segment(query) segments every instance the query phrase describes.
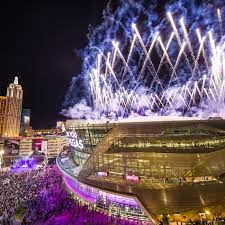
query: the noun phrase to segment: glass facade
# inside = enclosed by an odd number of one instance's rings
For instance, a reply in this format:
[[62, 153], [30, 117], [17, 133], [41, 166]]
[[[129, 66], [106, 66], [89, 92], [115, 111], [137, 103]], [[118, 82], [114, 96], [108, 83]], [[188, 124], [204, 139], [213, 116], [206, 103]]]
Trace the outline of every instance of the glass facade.
[[[225, 172], [225, 120], [190, 120], [188, 121], [165, 121], [134, 123], [100, 124], [80, 124], [75, 121], [68, 124], [66, 128], [71, 150], [70, 159], [70, 165], [66, 173], [77, 179], [82, 184], [74, 183], [76, 190], [79, 189], [78, 197], [80, 192], [88, 194], [90, 198], [95, 199], [93, 203], [100, 208], [106, 208], [108, 213], [116, 213], [119, 209], [120, 214], [125, 213], [126, 209], [135, 217], [136, 211], [141, 218], [143, 209], [140, 204], [147, 210], [149, 216], [164, 213], [180, 213], [185, 211], [203, 207], [204, 205], [211, 204], [220, 200], [225, 194], [225, 182], [223, 181]], [[118, 205], [118, 200], [109, 201], [109, 197], [105, 202], [101, 190], [106, 190], [118, 196], [133, 196], [139, 200], [139, 206], [132, 211], [132, 207], [119, 203]], [[84, 195], [79, 197], [85, 199]], [[144, 214], [143, 218], [148, 214]]]
[[74, 153], [74, 157], [77, 162], [82, 166], [87, 159], [93, 152], [93, 151], [98, 144], [102, 139], [109, 131], [112, 127], [111, 125], [104, 124], [100, 125], [88, 124], [79, 124], [77, 125], [71, 126], [67, 128], [67, 136], [70, 141], [71, 139], [71, 133], [75, 133], [74, 137], [72, 137], [73, 140], [78, 141], [82, 141], [83, 148], [79, 148], [79, 146], [74, 145], [70, 145], [70, 146]]

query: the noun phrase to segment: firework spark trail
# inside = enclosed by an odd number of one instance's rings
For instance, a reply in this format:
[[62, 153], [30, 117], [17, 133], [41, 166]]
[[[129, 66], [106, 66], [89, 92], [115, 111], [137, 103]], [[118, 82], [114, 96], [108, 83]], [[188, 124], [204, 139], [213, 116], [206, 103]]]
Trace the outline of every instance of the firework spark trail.
[[200, 96], [202, 97], [203, 96], [205, 87], [206, 75], [204, 75], [203, 78], [203, 80], [201, 89], [200, 94], [201, 92]]
[[109, 69], [115, 80], [118, 85], [119, 85], [119, 83], [115, 73], [114, 72], [110, 64], [111, 63], [107, 63], [107, 65]]
[[193, 75], [198, 67], [198, 62], [201, 55], [201, 52], [203, 52], [203, 48], [205, 40], [205, 38], [204, 36], [201, 40], [201, 41], [197, 55], [196, 59], [195, 60], [193, 71]]
[[214, 89], [217, 93], [218, 95], [218, 86], [220, 85], [219, 76], [220, 75], [218, 69], [217, 65], [215, 64], [217, 63], [215, 59], [212, 57], [212, 65], [213, 63], [211, 78], [210, 83], [212, 84]]
[[216, 47], [212, 32], [211, 30], [207, 32], [209, 33], [208, 34], [210, 42], [212, 52], [213, 58], [216, 54]]
[[[182, 42], [179, 34], [175, 23], [172, 16], [171, 12], [168, 12], [167, 14], [170, 21], [172, 27], [175, 33], [176, 39], [177, 37], [178, 44], [181, 49], [182, 45]], [[192, 68], [189, 61], [187, 56], [185, 52], [184, 51], [184, 55], [188, 66], [192, 74]], [[192, 75], [193, 77], [193, 74]]]
[[[192, 95], [193, 91], [192, 93], [187, 85], [186, 90], [186, 94], [187, 96], [187, 93], [192, 100]], [[189, 100], [188, 109], [190, 109], [190, 102]]]
[[198, 83], [196, 81], [196, 94], [197, 92], [199, 96], [202, 97], [201, 92], [198, 86]]
[[[133, 50], [137, 37], [136, 33], [135, 35], [134, 33], [132, 43], [130, 49], [127, 59], [127, 61], [126, 61], [129, 66], [129, 63]], [[122, 82], [120, 83], [123, 83], [123, 80], [125, 75], [127, 71], [127, 69], [126, 67], [122, 76]]]
[[216, 103], [216, 98], [211, 88], [209, 88], [209, 91], [213, 98]]
[[162, 42], [161, 38], [162, 37], [158, 36], [158, 41], [163, 51], [163, 53], [165, 56], [167, 60], [167, 61], [171, 67], [174, 74], [176, 74], [176, 72], [175, 68], [172, 63], [166, 49], [163, 43]]
[[182, 101], [183, 102], [185, 107], [188, 109], [189, 107], [186, 102], [183, 96], [181, 95], [179, 96]]
[[[149, 56], [148, 52], [145, 46], [138, 30], [136, 26], [137, 25], [133, 23], [132, 26], [132, 27], [137, 35], [137, 37], [145, 54], [146, 55], [146, 59], [148, 60], [153, 71], [153, 73], [154, 77], [158, 75], [157, 74], [155, 68], [151, 59]], [[137, 80], [139, 80], [141, 75], [142, 75], [140, 71], [140, 74]]]
[[114, 41], [112, 41], [112, 43], [114, 47], [115, 49], [116, 47], [116, 50], [118, 53], [126, 69], [126, 71], [127, 69], [132, 76], [133, 76], [132, 72], [129, 67], [125, 59], [120, 50], [118, 44], [119, 46], [119, 43]]
[[[184, 35], [186, 41], [188, 45], [189, 50], [191, 54], [192, 59], [195, 65], [196, 61], [193, 50], [190, 40], [188, 36], [187, 30], [184, 23], [184, 19], [183, 16], [180, 20], [180, 22]], [[194, 76], [194, 73], [193, 74]]]
[[[196, 69], [198, 73], [198, 75], [200, 75], [200, 72], [198, 68], [198, 62], [200, 55], [201, 51], [200, 51], [199, 55], [197, 55], [196, 59], [194, 53], [192, 46], [190, 39], [189, 39], [187, 30], [185, 26], [184, 20], [183, 16], [180, 20], [180, 22], [184, 35], [186, 41], [188, 45], [189, 51], [190, 51], [194, 66], [192, 72], [192, 76], [191, 78], [192, 80], [195, 75]], [[203, 47], [204, 40], [202, 40], [200, 45], [200, 49], [204, 48]], [[201, 46], [202, 43], [202, 48]]]
[[222, 21], [221, 12], [219, 8], [217, 10], [217, 15], [219, 23], [220, 33], [220, 37], [224, 36], [223, 35], [223, 30]]
[[96, 74], [99, 75], [100, 75], [101, 71], [100, 73], [101, 66], [102, 54], [99, 54], [97, 57], [97, 69]]
[[174, 32], [172, 32], [169, 39], [165, 49], [167, 51], [163, 52], [163, 55], [161, 59], [157, 70], [157, 74], [158, 74], [163, 64], [164, 59], [166, 55], [167, 54], [169, 54], [167, 52], [169, 48], [174, 36]]
[[[147, 54], [142, 67], [141, 69], [140, 76], [142, 75], [145, 69], [147, 61], [150, 59], [150, 55], [157, 39], [158, 37], [158, 32], [155, 33], [157, 34], [155, 34], [150, 46], [148, 52], [145, 54]], [[155, 71], [156, 72], [156, 76], [157, 76], [157, 72]]]
[[[168, 106], [172, 106], [172, 102], [171, 102], [170, 98], [172, 98], [171, 95], [173, 94], [168, 94], [168, 96], [166, 96], [166, 103], [170, 105]], [[167, 94], [166, 90], [165, 93], [164, 91], [165, 95]], [[175, 98], [175, 95], [174, 96]], [[172, 100], [173, 100], [174, 99], [172, 99]]]
[[[107, 55], [106, 65], [110, 63], [110, 57], [111, 55], [109, 51]], [[108, 72], [108, 68], [109, 67], [105, 66], [105, 71], [104, 75], [106, 76]]]
[[[212, 86], [211, 84], [211, 92], [213, 88], [214, 92], [214, 94], [216, 94], [218, 97], [219, 93], [219, 91], [218, 93], [217, 87], [213, 79], [211, 81]], [[216, 96], [214, 96], [214, 97], [215, 97]]]
[[124, 88], [124, 91], [127, 97], [126, 98], [126, 105], [128, 105], [132, 104], [132, 100], [130, 99], [133, 97], [133, 93], [132, 90], [129, 94]]
[[205, 87], [204, 89], [204, 93], [205, 93], [207, 97], [210, 102], [212, 101], [209, 95], [207, 90], [206, 89]]
[[223, 80], [221, 87], [219, 95], [220, 104], [223, 104], [224, 107], [224, 102], [220, 100], [224, 99], [223, 98], [224, 94], [224, 87], [225, 83]]
[[186, 106], [188, 109], [187, 101], [186, 103], [185, 99], [189, 99], [187, 97], [189, 93], [190, 96], [189, 91], [188, 85], [190, 84], [190, 81], [188, 81], [186, 85], [183, 86], [184, 89], [182, 89], [182, 94], [181, 92], [180, 96], [182, 100], [185, 104], [185, 108]]
[[113, 69], [115, 65], [116, 57], [117, 53], [117, 49], [115, 47], [114, 50], [112, 60], [112, 64], [111, 68]]
[[[207, 66], [207, 70], [209, 71], [209, 66], [208, 61], [206, 57], [205, 48], [204, 50], [204, 46], [203, 44], [202, 52], [206, 66]], [[197, 36], [200, 44], [201, 46], [201, 44], [203, 40], [202, 41], [203, 38], [201, 36], [200, 29], [198, 28], [197, 27], [196, 32]]]
[[182, 42], [184, 43], [182, 44], [178, 55], [176, 61], [173, 71], [173, 73], [172, 73], [170, 78], [169, 85], [170, 86], [172, 80], [175, 73], [174, 70], [175, 72], [180, 60], [185, 48], [186, 44], [186, 42]]
[[108, 98], [110, 93], [111, 93], [111, 89], [109, 85], [107, 83], [104, 75], [102, 75], [101, 78], [103, 81], [105, 85], [105, 90], [107, 90], [106, 94], [108, 95]]

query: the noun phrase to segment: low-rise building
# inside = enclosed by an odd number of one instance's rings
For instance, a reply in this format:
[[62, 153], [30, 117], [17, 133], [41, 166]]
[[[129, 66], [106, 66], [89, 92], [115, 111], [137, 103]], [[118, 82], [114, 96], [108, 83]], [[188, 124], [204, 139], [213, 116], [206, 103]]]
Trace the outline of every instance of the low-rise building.
[[19, 155], [26, 156], [33, 153], [32, 148], [32, 139], [30, 138], [23, 138], [20, 140], [19, 151]]
[[8, 139], [10, 138], [4, 139], [4, 138], [0, 140], [0, 149], [4, 149], [5, 151], [5, 156], [10, 157], [11, 153], [15, 158], [15, 151], [12, 151], [15, 147], [11, 147], [14, 146], [16, 141], [17, 145], [19, 146], [15, 148], [19, 150], [17, 150], [18, 154], [16, 154], [18, 157], [23, 156], [45, 154], [49, 156], [47, 157], [53, 158], [57, 156], [63, 149], [64, 146], [68, 146], [67, 138], [66, 136], [56, 135], [48, 135], [50, 136], [36, 137], [20, 137], [16, 139]]
[[47, 146], [48, 155], [49, 157], [58, 155], [58, 154], [62, 151], [63, 147], [68, 145], [67, 137], [65, 136], [54, 136], [56, 137], [51, 137], [53, 138], [48, 139]]

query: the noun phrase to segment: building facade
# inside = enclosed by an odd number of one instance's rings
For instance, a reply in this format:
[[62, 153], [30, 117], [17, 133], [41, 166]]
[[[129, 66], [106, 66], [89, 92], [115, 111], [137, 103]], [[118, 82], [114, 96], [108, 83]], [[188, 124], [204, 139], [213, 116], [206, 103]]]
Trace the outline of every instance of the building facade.
[[33, 152], [32, 145], [33, 147], [32, 139], [30, 138], [22, 138], [19, 143], [19, 155], [22, 156], [27, 156], [32, 154]]
[[6, 151], [5, 152], [4, 156], [9, 158], [13, 156], [18, 157], [22, 157], [32, 155], [46, 154], [49, 158], [53, 158], [55, 157], [63, 150], [64, 146], [68, 146], [68, 143], [67, 138], [64, 134], [64, 136], [48, 135], [50, 136], [36, 137], [25, 137], [7, 138], [3, 137], [0, 141], [0, 149], [4, 149]]
[[7, 89], [7, 92], [6, 97], [1, 97], [0, 102], [0, 136], [7, 137], [18, 137], [20, 132], [20, 123], [22, 106], [23, 96], [23, 91], [21, 85], [19, 85], [18, 81], [18, 77], [15, 77], [14, 83], [11, 83]]
[[6, 105], [6, 97], [2, 96], [0, 96], [0, 136], [3, 136], [3, 128], [5, 119]]
[[110, 214], [120, 215], [126, 218], [145, 220], [158, 221], [161, 215], [170, 215], [170, 219], [178, 216], [189, 219], [194, 215], [188, 216], [190, 211], [203, 215], [207, 207], [214, 207], [223, 204], [225, 193], [225, 121], [221, 119], [195, 120], [190, 120], [176, 121], [163, 121], [128, 122], [113, 124], [80, 124], [75, 121], [68, 121], [66, 128], [71, 151], [60, 154], [57, 159], [57, 163], [64, 175], [65, 182], [75, 198], [91, 204], [98, 209]]
[[47, 141], [47, 151], [48, 157], [55, 157], [62, 151], [65, 146], [68, 146], [68, 141], [66, 136], [54, 136], [56, 137], [49, 138]]

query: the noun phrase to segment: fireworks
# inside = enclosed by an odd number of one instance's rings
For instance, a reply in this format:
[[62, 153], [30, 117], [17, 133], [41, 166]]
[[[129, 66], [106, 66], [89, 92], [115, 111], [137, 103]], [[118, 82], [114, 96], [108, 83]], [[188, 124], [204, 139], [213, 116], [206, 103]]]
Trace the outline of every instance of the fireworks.
[[107, 48], [102, 48], [94, 46], [98, 53], [85, 72], [85, 76], [88, 83], [87, 89], [91, 93], [90, 97], [91, 101], [90, 106], [96, 117], [128, 117], [133, 114], [142, 115], [167, 115], [173, 113], [184, 115], [191, 115], [199, 109], [207, 111], [209, 107], [217, 113], [225, 107], [225, 44], [223, 36], [223, 22], [221, 10], [217, 9], [215, 13], [219, 30], [219, 39], [213, 28], [205, 27], [197, 28], [190, 30], [190, 26], [182, 15], [178, 15], [170, 11], [167, 12], [166, 27], [157, 29], [146, 38], [146, 34], [139, 30], [139, 23], [130, 23], [130, 28], [129, 37], [126, 43], [121, 42], [119, 38], [111, 41]]
[[[196, 29], [196, 37], [198, 41], [198, 47], [195, 53], [184, 22], [184, 18], [180, 18], [180, 26], [183, 33], [179, 32], [177, 26], [174, 21], [172, 13], [168, 12], [168, 18], [173, 30], [170, 35], [167, 42], [163, 42], [158, 31], [154, 34], [148, 47], [145, 45], [139, 32], [136, 24], [132, 24], [133, 35], [128, 55], [123, 55], [119, 47], [119, 43], [113, 39], [112, 44], [112, 49], [105, 57], [104, 53], [100, 53], [97, 58], [96, 67], [90, 71], [90, 85], [94, 107], [99, 113], [115, 112], [113, 113], [128, 115], [131, 111], [136, 112], [148, 111], [166, 113], [167, 109], [173, 108], [187, 113], [193, 106], [201, 105], [202, 101], [207, 102], [212, 106], [219, 108], [224, 108], [225, 93], [224, 80], [225, 58], [224, 49], [225, 43], [216, 44], [213, 35], [213, 31], [208, 31], [205, 36], [201, 37], [200, 29]], [[130, 62], [135, 48], [139, 48], [139, 52], [145, 56], [140, 71], [133, 71], [130, 67]], [[152, 50], [157, 46], [161, 48], [162, 54], [157, 68], [151, 57]], [[179, 70], [180, 64], [190, 71], [186, 72], [190, 75], [186, 83], [182, 84], [179, 78], [180, 74]], [[171, 59], [175, 56], [170, 56], [168, 51], [172, 42], [176, 43], [179, 49], [174, 64]], [[160, 71], [163, 64], [166, 64], [167, 69], [170, 73], [166, 82], [160, 79]], [[151, 82], [147, 85], [143, 86], [143, 74], [147, 67], [150, 79], [151, 77]], [[126, 76], [131, 76], [131, 82], [135, 78], [135, 85], [131, 89], [129, 84], [124, 82]], [[117, 65], [123, 65], [123, 69], [117, 70]], [[160, 91], [156, 91], [155, 86], [159, 86]], [[203, 69], [199, 67], [200, 59], [202, 64]], [[220, 16], [219, 24], [223, 24]], [[205, 55], [207, 50], [209, 56]]]

